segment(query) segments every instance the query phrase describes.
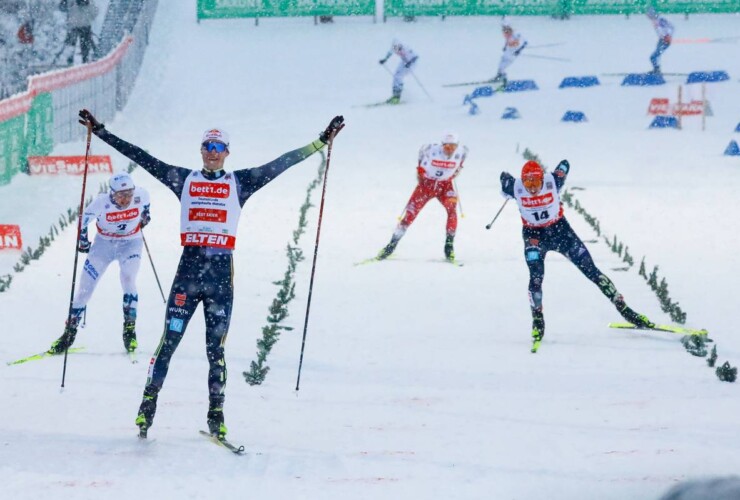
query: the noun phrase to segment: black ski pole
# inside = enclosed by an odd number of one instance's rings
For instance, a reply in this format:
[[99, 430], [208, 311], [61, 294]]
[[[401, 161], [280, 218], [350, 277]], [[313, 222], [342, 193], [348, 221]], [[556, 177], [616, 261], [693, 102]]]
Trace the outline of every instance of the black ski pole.
[[510, 198], [507, 198], [504, 202], [501, 207], [495, 215], [490, 223], [485, 226], [487, 230], [489, 230], [501, 213], [504, 208], [508, 202]]
[[344, 127], [344, 123], [331, 134], [328, 144], [326, 167], [324, 176], [316, 237], [314, 253], [310, 279], [306, 310], [300, 355], [296, 387], [295, 391], [299, 391], [300, 380], [306, 340], [312, 294], [318, 251], [323, 213], [326, 189], [327, 182], [330, 164], [331, 154], [334, 137]]
[[150, 262], [153, 270], [156, 281], [160, 291], [162, 297], [165, 304], [167, 302], [160, 283], [153, 260], [144, 235], [143, 228], [141, 232], [144, 245]]
[[[81, 233], [84, 208], [86, 185], [86, 181], [88, 170], [91, 141], [92, 131], [92, 124], [88, 122], [87, 126], [86, 149], [84, 162], [83, 183], [79, 208], [77, 232], [75, 242], [75, 255], [74, 259], [72, 281], [67, 321], [71, 318], [72, 314], [74, 295], [76, 283], [76, 272], [78, 261], [79, 252], [78, 248], [78, 244]], [[62, 376], [61, 387], [64, 388], [68, 355], [68, 350], [69, 346], [67, 345], [64, 352], [63, 372]]]

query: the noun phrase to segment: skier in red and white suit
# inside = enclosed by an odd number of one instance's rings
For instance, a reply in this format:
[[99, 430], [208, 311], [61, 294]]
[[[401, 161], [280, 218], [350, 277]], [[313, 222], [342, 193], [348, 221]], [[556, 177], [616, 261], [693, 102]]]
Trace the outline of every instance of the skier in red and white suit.
[[394, 232], [390, 242], [380, 252], [376, 259], [383, 260], [392, 254], [398, 243], [424, 206], [433, 198], [438, 199], [447, 212], [446, 237], [444, 252], [447, 260], [454, 261], [454, 250], [453, 246], [457, 225], [457, 211], [458, 195], [453, 181], [461, 172], [468, 150], [466, 146], [460, 144], [456, 133], [446, 133], [440, 143], [425, 145], [420, 149], [417, 170], [418, 184], [412, 194], [405, 208], [403, 217]]

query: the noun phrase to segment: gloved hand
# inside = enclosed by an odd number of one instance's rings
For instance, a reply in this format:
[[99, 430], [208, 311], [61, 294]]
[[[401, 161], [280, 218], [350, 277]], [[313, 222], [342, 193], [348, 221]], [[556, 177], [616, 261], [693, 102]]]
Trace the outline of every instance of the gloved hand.
[[320, 133], [319, 138], [326, 145], [333, 134], [335, 137], [344, 126], [344, 120], [343, 116], [339, 115], [334, 117], [330, 123], [323, 132]]
[[78, 241], [78, 245], [77, 246], [78, 252], [83, 253], [88, 253], [90, 250], [91, 244], [87, 238], [86, 236], [82, 235]]
[[104, 124], [100, 123], [87, 109], [82, 109], [79, 113], [79, 123], [85, 126], [91, 126], [92, 132], [97, 134], [100, 130], [104, 129]]
[[553, 172], [553, 174], [562, 177], [568, 174], [570, 166], [568, 161], [564, 159], [564, 160], [561, 161]]
[[384, 65], [387, 60], [387, 58], [384, 58], [379, 60], [379, 64]]
[[507, 172], [503, 172], [500, 174], [501, 190], [504, 192], [513, 192], [513, 188], [515, 180], [513, 176]]
[[522, 47], [518, 49], [513, 52], [514, 56], [518, 56], [523, 48], [524, 47]]
[[151, 222], [151, 216], [149, 210], [145, 210], [142, 212], [140, 224], [140, 228], [143, 228]]

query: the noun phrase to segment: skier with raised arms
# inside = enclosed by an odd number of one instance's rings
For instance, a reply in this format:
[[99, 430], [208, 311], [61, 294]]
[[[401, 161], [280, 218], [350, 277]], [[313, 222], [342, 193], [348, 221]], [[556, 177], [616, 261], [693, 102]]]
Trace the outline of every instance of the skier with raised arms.
[[233, 307], [233, 251], [235, 247], [238, 222], [243, 205], [256, 192], [289, 168], [321, 150], [343, 126], [343, 116], [335, 117], [317, 139], [307, 145], [286, 153], [259, 167], [225, 172], [224, 163], [230, 152], [229, 134], [219, 128], [206, 129], [199, 144], [203, 168], [196, 170], [166, 164], [140, 148], [121, 139], [110, 132], [86, 110], [81, 110], [79, 122], [89, 127], [96, 136], [139, 165], [170, 189], [181, 202], [180, 225], [180, 240], [183, 250], [168, 300], [162, 339], [151, 361], [141, 404], [135, 421], [141, 438], [145, 438], [154, 418], [158, 396], [168, 371], [170, 361], [198, 304], [203, 303], [206, 331], [206, 349], [209, 366], [208, 378], [209, 406], [207, 417], [208, 430], [213, 437], [223, 440], [227, 432], [223, 415], [224, 393], [227, 376], [224, 348]]

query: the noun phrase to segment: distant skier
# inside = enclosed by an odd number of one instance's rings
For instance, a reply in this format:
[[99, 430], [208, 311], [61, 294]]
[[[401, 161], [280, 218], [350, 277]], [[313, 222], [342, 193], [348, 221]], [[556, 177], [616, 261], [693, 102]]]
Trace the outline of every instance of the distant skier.
[[519, 33], [515, 33], [508, 21], [504, 20], [502, 23], [502, 30], [505, 40], [503, 51], [496, 76], [490, 81], [493, 83], [499, 83], [505, 87], [507, 83], [507, 77], [505, 71], [513, 62], [515, 59], [527, 45], [527, 41]]
[[567, 160], [562, 160], [553, 173], [547, 173], [536, 161], [527, 161], [522, 168], [520, 180], [503, 171], [500, 177], [502, 194], [506, 197], [517, 201], [523, 224], [524, 255], [529, 271], [529, 283], [528, 287], [531, 311], [533, 319], [532, 334], [533, 339], [532, 352], [537, 352], [545, 332], [542, 286], [545, 268], [544, 263], [547, 252], [552, 250], [564, 255], [590, 280], [597, 285], [603, 294], [610, 299], [624, 319], [640, 327], [650, 328], [655, 325], [646, 317], [629, 308], [611, 280], [596, 267], [588, 250], [570, 226], [564, 215], [559, 193], [565, 182], [570, 167]]
[[[84, 264], [79, 286], [73, 300], [71, 313], [66, 322], [63, 335], [51, 344], [49, 353], [60, 354], [66, 351], [74, 342], [82, 315], [97, 285], [111, 262], [118, 261], [120, 269], [120, 279], [123, 290], [123, 314], [124, 318], [122, 338], [126, 352], [134, 352], [138, 345], [135, 332], [138, 298], [136, 279], [140, 266], [143, 242], [141, 229], [150, 222], [150, 205], [148, 192], [144, 189], [136, 186], [128, 173], [113, 174], [109, 181], [110, 193], [100, 193], [84, 211], [78, 249], [80, 253], [89, 253]], [[93, 220], [97, 221], [97, 235], [92, 246], [89, 241], [87, 227]]]
[[398, 243], [424, 206], [433, 198], [438, 199], [447, 212], [446, 235], [444, 250], [445, 257], [449, 262], [454, 262], [454, 239], [457, 227], [457, 211], [458, 195], [453, 181], [461, 172], [468, 150], [466, 146], [460, 144], [456, 133], [445, 133], [440, 143], [425, 145], [420, 149], [417, 169], [417, 177], [418, 183], [405, 208], [403, 217], [397, 226], [389, 243], [378, 253], [377, 260], [383, 260], [390, 256], [394, 251]]
[[322, 149], [329, 141], [330, 137], [343, 127], [343, 116], [335, 117], [317, 139], [304, 146], [286, 153], [259, 167], [226, 172], [223, 165], [230, 152], [229, 135], [217, 128], [205, 130], [201, 140], [200, 149], [202, 168], [197, 170], [167, 164], [111, 133], [86, 110], [80, 110], [80, 122], [92, 128], [93, 133], [116, 150], [141, 166], [174, 193], [180, 201], [180, 239], [183, 249], [168, 300], [162, 339], [150, 363], [147, 381], [135, 423], [140, 429], [140, 437], [145, 438], [155, 415], [158, 395], [164, 383], [171, 360], [199, 303], [203, 304], [208, 372], [209, 407], [207, 418], [209, 433], [223, 440], [227, 431], [223, 411], [227, 374], [224, 349], [233, 307], [233, 252], [237, 238], [237, 228], [243, 205], [256, 192], [289, 168]]
[[653, 7], [647, 8], [646, 15], [651, 21], [658, 37], [658, 42], [655, 51], [651, 54], [650, 59], [653, 69], [650, 73], [657, 75], [661, 75], [660, 62], [661, 55], [667, 50], [671, 43], [674, 30], [674, 26], [664, 17], [658, 14]]
[[412, 49], [406, 45], [402, 44], [398, 39], [393, 39], [391, 48], [387, 53], [379, 62], [382, 66], [395, 53], [401, 59], [393, 75], [392, 97], [385, 101], [389, 104], [399, 104], [404, 84], [403, 80], [416, 64], [418, 57]]

